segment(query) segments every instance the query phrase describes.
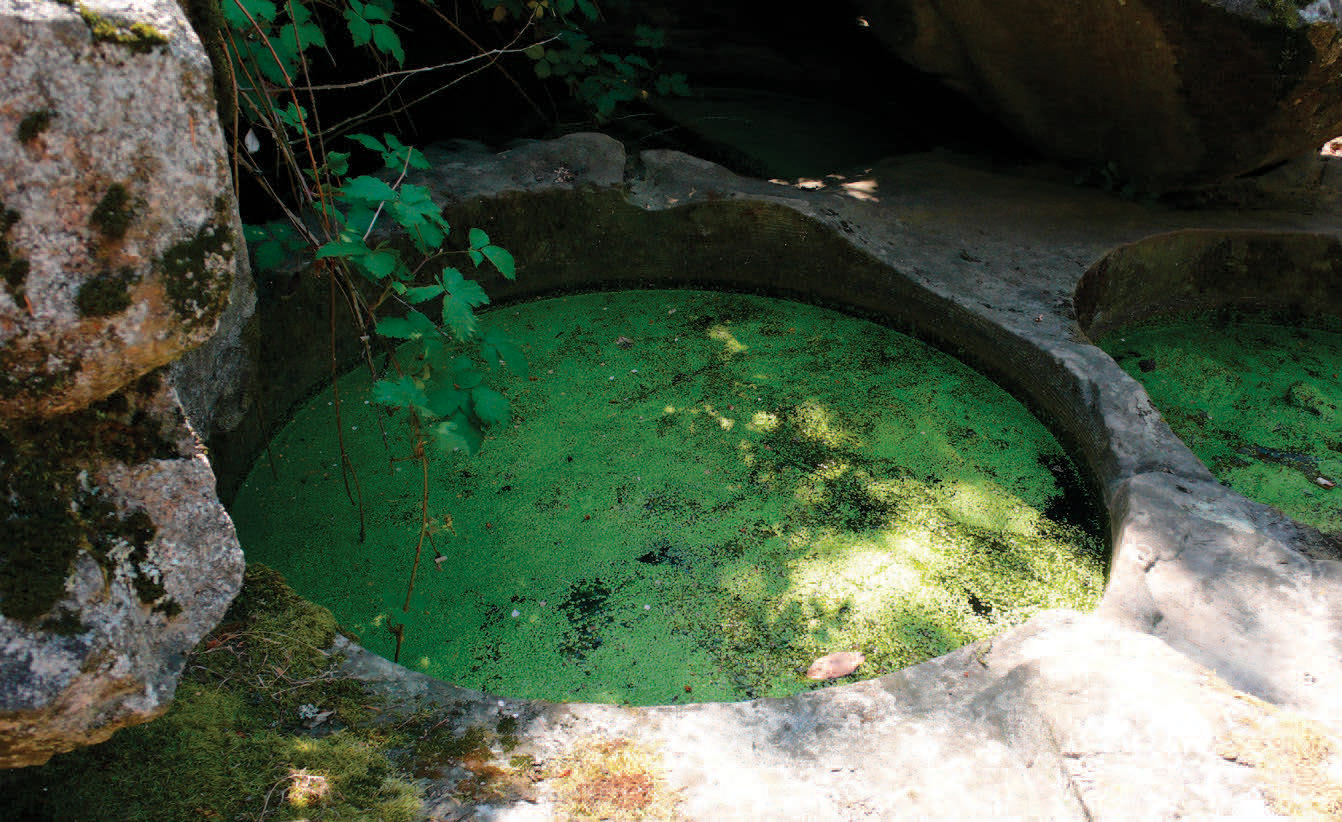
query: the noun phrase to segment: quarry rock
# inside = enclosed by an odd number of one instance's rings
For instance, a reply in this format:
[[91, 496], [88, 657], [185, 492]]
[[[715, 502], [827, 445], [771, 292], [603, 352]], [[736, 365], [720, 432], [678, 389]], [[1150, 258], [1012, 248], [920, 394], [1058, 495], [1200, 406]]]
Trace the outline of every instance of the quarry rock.
[[1142, 0], [1062, 6], [1042, 0], [985, 3], [980, 0], [863, 0], [857, 4], [870, 28], [896, 55], [973, 98], [1025, 142], [1050, 157], [1070, 163], [1107, 186], [1157, 192], [1214, 182], [1290, 160], [1342, 133], [1342, 100], [1335, 92], [1342, 67], [1337, 3], [1250, 2], [1243, 0]]
[[80, 6], [45, 1], [0, 3], [0, 100], [0, 212], [3, 216], [0, 297], [0, 415], [8, 418], [70, 412], [111, 394], [141, 375], [170, 362], [210, 337], [229, 298], [240, 248], [227, 161], [215, 107], [210, 64], [176, 3], [150, 0], [129, 6], [94, 1]]
[[[253, 290], [245, 268], [240, 269], [241, 235], [213, 93], [210, 64], [177, 4], [169, 2], [67, 4], [41, 1], [0, 3], [0, 317], [0, 768], [40, 764], [55, 753], [104, 740], [119, 728], [153, 719], [168, 708], [189, 650], [214, 626], [241, 585], [242, 557], [230, 520], [216, 497], [213, 472], [182, 405], [204, 432], [236, 422]], [[167, 366], [214, 335], [222, 315], [228, 319], [225, 334], [176, 372], [186, 397], [180, 401]]]
[[[740, 208], [754, 216], [744, 260], [766, 245], [793, 248], [809, 297], [900, 316], [998, 379], [1049, 421], [1088, 467], [1109, 514], [1113, 554], [1104, 598], [1095, 613], [1045, 611], [1000, 636], [871, 680], [778, 699], [645, 707], [529, 701], [462, 689], [393, 664], [341, 639], [346, 672], [388, 699], [389, 714], [432, 715], [457, 735], [509, 726], [508, 744], [494, 743], [498, 767], [518, 755], [549, 764], [608, 740], [653, 753], [649, 773], [666, 783], [685, 819], [703, 820], [880, 819], [1266, 819], [1328, 807], [1342, 789], [1342, 731], [1335, 707], [1342, 684], [1342, 547], [1335, 540], [1222, 486], [1171, 430], [1142, 388], [1085, 333], [1213, 302], [1335, 313], [1327, 279], [1337, 256], [1335, 192], [1291, 178], [1257, 184], [1273, 212], [1186, 211], [1131, 201], [1026, 174], [1000, 174], [943, 154], [893, 158], [856, 177], [837, 175], [812, 189], [740, 177], [719, 166], [673, 151], [643, 151], [619, 194], [639, 210], [683, 215], [711, 244]], [[604, 200], [535, 180], [470, 212], [504, 237], [529, 196], [554, 214], [570, 207], [578, 212], [535, 241], [548, 249], [546, 265], [530, 269], [539, 290], [581, 277], [569, 253], [595, 242], [573, 226], [598, 225], [602, 242], [623, 248], [621, 232], [641, 230]], [[463, 769], [434, 776], [426, 791], [426, 812], [447, 818], [538, 820], [565, 813], [562, 779], [546, 779], [525, 796], [462, 800]], [[768, 288], [747, 262], [712, 273], [686, 256], [656, 255], [651, 262], [731, 288]], [[811, 224], [822, 224], [895, 273], [886, 277], [821, 243]], [[473, 173], [484, 191], [514, 179], [508, 158], [476, 155]], [[648, 261], [628, 255], [628, 269], [602, 271], [608, 283], [653, 279]], [[807, 266], [810, 255], [822, 255], [843, 276], [817, 277]], [[792, 273], [778, 269], [773, 286], [790, 288]]]

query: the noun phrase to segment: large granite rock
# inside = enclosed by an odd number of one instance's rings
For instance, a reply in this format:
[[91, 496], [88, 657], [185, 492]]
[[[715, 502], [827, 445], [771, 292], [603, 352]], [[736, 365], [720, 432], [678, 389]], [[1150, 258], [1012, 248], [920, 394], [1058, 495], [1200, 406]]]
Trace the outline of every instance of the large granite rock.
[[195, 363], [178, 367], [180, 385], [193, 385], [187, 402], [206, 430], [226, 422], [215, 410], [235, 390], [218, 365], [239, 360], [251, 293], [245, 270], [239, 271], [240, 230], [212, 93], [210, 65], [176, 3], [146, 0], [134, 6], [0, 1], [0, 270], [0, 629], [0, 768], [42, 763], [54, 753], [105, 739], [118, 728], [152, 718], [167, 710], [187, 653], [222, 615], [241, 583], [242, 557], [231, 523], [215, 495], [214, 476], [163, 367], [213, 336], [232, 294], [230, 331]]
[[1025, 141], [1050, 156], [1094, 169], [1108, 184], [1158, 190], [1201, 184], [1256, 170], [1299, 155], [1342, 133], [1342, 44], [1337, 3], [1251, 2], [1247, 0], [1158, 0], [1065, 4], [1040, 0], [862, 0], [858, 4], [875, 34], [903, 59], [971, 95]]
[[175, 2], [145, 0], [130, 8], [112, 3], [3, 2], [0, 8], [0, 168], [0, 208], [3, 246], [0, 250], [0, 417], [73, 412], [209, 339], [228, 300], [240, 247], [225, 150], [215, 114], [210, 64]]

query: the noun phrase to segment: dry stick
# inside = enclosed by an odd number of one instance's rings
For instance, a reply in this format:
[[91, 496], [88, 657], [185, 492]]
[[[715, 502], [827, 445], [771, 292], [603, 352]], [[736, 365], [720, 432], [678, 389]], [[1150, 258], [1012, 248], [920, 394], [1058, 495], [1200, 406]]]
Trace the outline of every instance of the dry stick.
[[[456, 32], [480, 53], [486, 53], [485, 49], [479, 44], [466, 32], [457, 25], [455, 21], [445, 15], [428, 0], [421, 0], [421, 4]], [[542, 120], [548, 120], [544, 112], [537, 103], [530, 98], [514, 77], [501, 65], [495, 60], [490, 63], [498, 66], [499, 70], [520, 95], [533, 109]], [[532, 21], [529, 17], [518, 36], [530, 26]], [[516, 42], [516, 38], [511, 42]]]

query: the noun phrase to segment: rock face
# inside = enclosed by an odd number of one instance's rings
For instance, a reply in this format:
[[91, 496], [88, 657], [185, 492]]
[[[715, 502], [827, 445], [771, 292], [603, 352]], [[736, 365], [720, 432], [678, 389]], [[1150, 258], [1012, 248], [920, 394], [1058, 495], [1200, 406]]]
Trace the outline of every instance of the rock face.
[[0, 37], [7, 46], [0, 58], [0, 208], [4, 227], [0, 300], [0, 415], [9, 417], [70, 412], [106, 395], [209, 338], [228, 300], [240, 238], [236, 235], [226, 159], [214, 112], [210, 65], [174, 3], [159, 2], [107, 16], [99, 3], [85, 4], [80, 11], [55, 2], [0, 3]]
[[1336, 3], [1250, 2], [1246, 0], [1146, 0], [1061, 5], [1042, 0], [862, 0], [858, 4], [876, 35], [902, 58], [972, 96], [1024, 140], [1050, 156], [1095, 169], [1109, 185], [1164, 190], [1228, 178], [1298, 156], [1342, 132], [1342, 98], [1336, 92], [1342, 77], [1342, 44]]
[[[231, 523], [215, 495], [213, 474], [163, 367], [212, 336], [233, 293], [233, 331], [204, 362], [231, 357], [250, 303], [246, 271], [237, 271], [240, 235], [206, 57], [176, 3], [149, 1], [134, 7], [0, 0], [0, 229], [0, 614], [0, 767], [39, 764], [57, 752], [106, 739], [115, 729], [160, 715], [171, 699], [187, 651], [215, 624], [240, 586], [243, 561]], [[224, 387], [192, 399], [210, 428], [215, 400], [229, 392], [226, 381], [214, 379]]]

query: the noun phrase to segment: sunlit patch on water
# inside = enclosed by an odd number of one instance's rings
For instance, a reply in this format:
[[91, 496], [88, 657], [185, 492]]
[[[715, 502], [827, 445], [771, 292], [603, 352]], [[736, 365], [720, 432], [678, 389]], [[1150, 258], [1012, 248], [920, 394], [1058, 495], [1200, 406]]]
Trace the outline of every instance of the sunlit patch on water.
[[[248, 559], [279, 567], [299, 591], [332, 609], [344, 627], [374, 651], [401, 661], [455, 683], [518, 697], [652, 704], [781, 696], [896, 670], [1002, 631], [1044, 608], [1091, 608], [1103, 586], [1103, 548], [1093, 523], [1055, 522], [1043, 512], [1078, 508], [1063, 501], [1082, 490], [1075, 470], [1048, 431], [1004, 391], [948, 356], [884, 327], [795, 302], [706, 292], [660, 291], [569, 296], [493, 311], [483, 323], [504, 328], [526, 350], [535, 379], [505, 385], [515, 414], [509, 430], [495, 432], [476, 457], [436, 452], [430, 462], [429, 509], [437, 528], [421, 568], [408, 611], [402, 611], [420, 521], [422, 490], [406, 425], [366, 403], [370, 378], [358, 371], [340, 381], [345, 440], [364, 502], [368, 539], [358, 543], [358, 519], [341, 478], [330, 392], [309, 402], [272, 443], [279, 480], [262, 459], [237, 498], [233, 512]], [[840, 650], [864, 653], [862, 667], [847, 677], [819, 682], [805, 676], [812, 661]]]

